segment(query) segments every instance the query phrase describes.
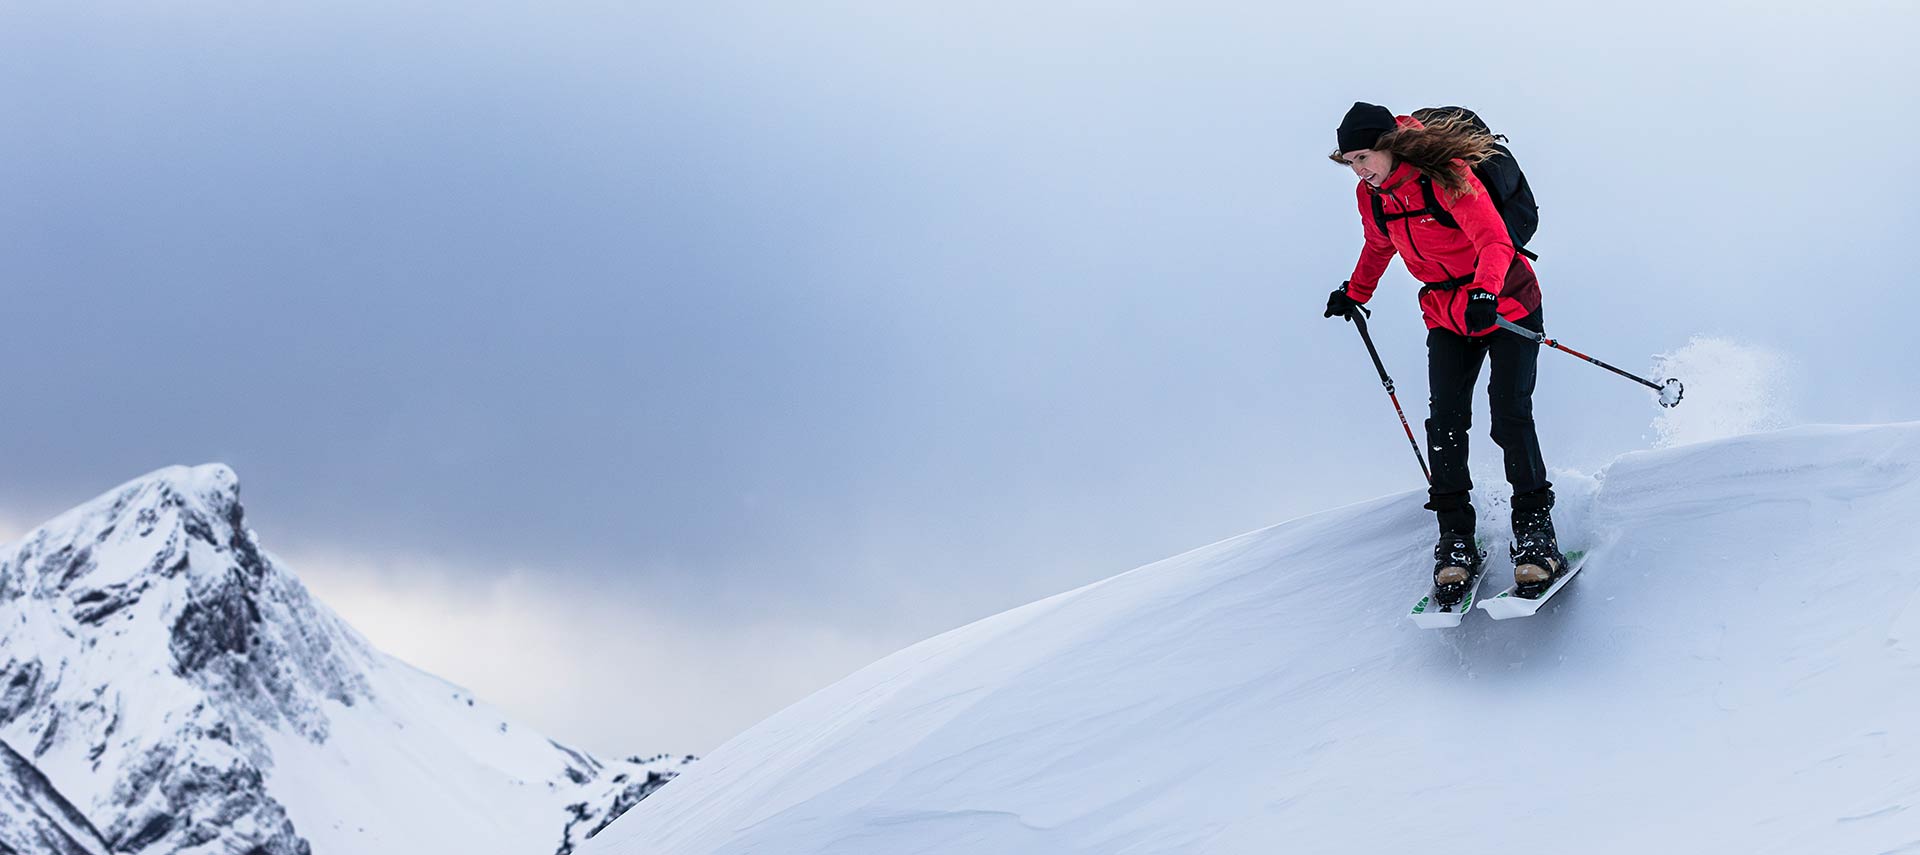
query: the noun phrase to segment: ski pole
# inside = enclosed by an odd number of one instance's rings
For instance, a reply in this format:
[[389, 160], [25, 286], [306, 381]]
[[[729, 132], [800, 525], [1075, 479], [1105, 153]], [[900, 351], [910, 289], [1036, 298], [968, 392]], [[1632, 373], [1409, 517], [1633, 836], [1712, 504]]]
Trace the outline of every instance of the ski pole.
[[1387, 373], [1368, 331], [1365, 317], [1371, 313], [1362, 306], [1354, 306], [1358, 311], [1350, 309], [1345, 317], [1355, 324], [1377, 370], [1412, 447], [1426, 480], [1431, 483], [1431, 474], [1395, 392], [1395, 385]]
[[1572, 355], [1653, 389], [1658, 392], [1660, 405], [1669, 408], [1676, 407], [1684, 394], [1684, 387], [1679, 379], [1669, 378], [1658, 384], [1625, 371], [1565, 346], [1541, 333], [1534, 332], [1509, 321], [1503, 317], [1496, 316], [1496, 321], [1500, 327], [1546, 346], [1566, 352]]

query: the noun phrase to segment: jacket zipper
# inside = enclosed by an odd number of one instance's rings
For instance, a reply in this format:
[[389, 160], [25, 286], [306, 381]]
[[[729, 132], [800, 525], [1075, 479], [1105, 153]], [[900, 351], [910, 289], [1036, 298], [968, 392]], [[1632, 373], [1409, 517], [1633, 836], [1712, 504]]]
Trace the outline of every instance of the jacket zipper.
[[1423, 262], [1427, 261], [1419, 250], [1415, 241], [1411, 227], [1412, 223], [1412, 216], [1404, 216], [1410, 210], [1404, 200], [1399, 197], [1397, 191], [1391, 194], [1394, 199], [1400, 206], [1401, 220], [1408, 239], [1408, 245], [1416, 257]]
[[[1412, 217], [1406, 216], [1400, 218], [1407, 236], [1408, 248], [1413, 251], [1414, 255], [1424, 262], [1428, 261], [1419, 250], [1412, 231]], [[1448, 297], [1446, 312], [1443, 318], [1451, 320], [1460, 288], [1447, 289]], [[1396, 192], [1389, 195], [1400, 205], [1400, 213], [1404, 214], [1409, 210], [1407, 205]], [[1444, 264], [1439, 264], [1443, 273], [1447, 274], [1449, 279], [1454, 278]]]

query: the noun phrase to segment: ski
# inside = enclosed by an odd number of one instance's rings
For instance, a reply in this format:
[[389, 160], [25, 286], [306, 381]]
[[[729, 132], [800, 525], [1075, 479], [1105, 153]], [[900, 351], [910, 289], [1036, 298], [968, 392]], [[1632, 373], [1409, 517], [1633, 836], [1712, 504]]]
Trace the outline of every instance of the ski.
[[1587, 555], [1586, 551], [1576, 550], [1566, 554], [1568, 570], [1537, 598], [1526, 598], [1515, 593], [1515, 586], [1510, 586], [1493, 597], [1480, 601], [1479, 605], [1493, 620], [1501, 620], [1532, 616], [1576, 575], [1584, 565]]
[[1409, 614], [1409, 619], [1416, 625], [1424, 629], [1450, 628], [1459, 626], [1464, 616], [1474, 605], [1481, 580], [1485, 574], [1485, 566], [1483, 561], [1481, 571], [1469, 580], [1467, 592], [1460, 602], [1451, 607], [1442, 606], [1436, 602], [1435, 592], [1431, 590], [1417, 601]]

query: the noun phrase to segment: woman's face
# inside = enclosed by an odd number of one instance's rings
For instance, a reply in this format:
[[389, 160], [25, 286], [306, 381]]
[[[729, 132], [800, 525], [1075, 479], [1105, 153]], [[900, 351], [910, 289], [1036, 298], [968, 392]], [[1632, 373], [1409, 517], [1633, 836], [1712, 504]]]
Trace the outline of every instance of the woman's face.
[[1360, 149], [1342, 154], [1342, 158], [1347, 162], [1359, 178], [1374, 187], [1379, 187], [1384, 180], [1393, 171], [1394, 161], [1391, 154], [1370, 149]]

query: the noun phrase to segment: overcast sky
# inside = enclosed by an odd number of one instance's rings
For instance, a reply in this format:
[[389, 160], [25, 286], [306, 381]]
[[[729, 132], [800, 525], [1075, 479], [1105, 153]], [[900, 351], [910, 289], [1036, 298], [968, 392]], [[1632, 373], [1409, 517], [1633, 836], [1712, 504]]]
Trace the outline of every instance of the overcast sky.
[[[1550, 334], [1633, 371], [1703, 335], [1767, 354], [1768, 406], [1795, 423], [1920, 419], [1912, 247], [1920, 209], [1907, 189], [1920, 16], [1910, 2], [1631, 4], [1560, 13], [1538, 4], [1008, 3], [347, 3], [5, 3], [0, 17], [0, 539], [163, 464], [223, 461], [239, 471], [252, 525], [320, 596], [389, 651], [472, 688], [558, 738], [609, 753], [703, 752], [780, 707], [894, 649], [965, 622], [1225, 537], [1332, 506], [1425, 486], [1352, 328], [1319, 316], [1361, 244], [1351, 174], [1325, 161], [1350, 102], [1471, 105], [1512, 141], [1542, 204], [1539, 269]], [[1656, 438], [1649, 394], [1600, 370], [1548, 352], [1535, 405], [1549, 465], [1586, 473]], [[1424, 353], [1413, 285], [1397, 263], [1376, 299], [1375, 334], [1415, 421], [1424, 415]], [[1482, 407], [1475, 467], [1500, 482]], [[1412, 594], [1420, 580], [1382, 577], [1384, 598]]]

